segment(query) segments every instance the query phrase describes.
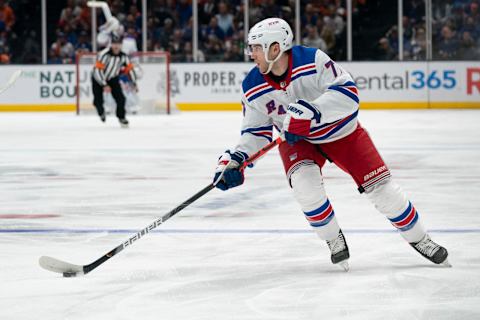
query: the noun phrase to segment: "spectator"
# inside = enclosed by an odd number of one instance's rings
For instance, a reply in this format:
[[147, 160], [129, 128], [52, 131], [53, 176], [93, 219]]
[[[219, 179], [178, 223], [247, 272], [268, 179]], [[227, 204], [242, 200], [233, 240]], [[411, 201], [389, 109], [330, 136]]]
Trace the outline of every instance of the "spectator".
[[173, 35], [174, 30], [173, 25], [173, 20], [168, 18], [164, 21], [164, 27], [160, 30], [159, 34], [159, 38], [158, 40], [162, 48], [166, 49], [169, 48], [169, 45], [171, 41], [170, 39]]
[[211, 18], [215, 15], [216, 9], [215, 1], [211, 0], [205, 0], [199, 2], [199, 6], [198, 10], [199, 20], [200, 25], [204, 25], [208, 24]]
[[466, 17], [464, 25], [462, 29], [461, 28], [462, 33], [467, 32], [468, 32], [473, 39], [479, 39], [480, 35], [480, 18], [477, 24], [475, 21], [474, 17], [470, 16], [469, 16], [467, 17]]
[[228, 12], [228, 8], [226, 3], [224, 2], [219, 2], [218, 7], [219, 13], [215, 16], [217, 20], [218, 25], [223, 32], [226, 37], [231, 37], [234, 31], [233, 19], [233, 15]]
[[[305, 6], [303, 14], [301, 20], [301, 25], [304, 27], [308, 25], [312, 25], [312, 26], [317, 24], [318, 16], [312, 3], [307, 3]], [[308, 31], [304, 34], [305, 36], [308, 32]]]
[[207, 41], [205, 45], [206, 52], [206, 56], [209, 62], [210, 61], [220, 61], [221, 57], [223, 53], [223, 49], [221, 41], [220, 41], [215, 35], [211, 34], [207, 37]]
[[218, 26], [217, 19], [216, 17], [212, 17], [208, 26], [208, 27], [205, 28], [203, 33], [203, 37], [208, 39], [209, 37], [213, 35], [214, 36], [218, 39], [223, 41], [225, 39], [225, 35], [222, 29]]
[[22, 63], [33, 64], [41, 62], [41, 49], [39, 44], [36, 40], [37, 35], [35, 30], [31, 30], [25, 34], [24, 40], [22, 48], [23, 49], [19, 59]]
[[336, 40], [334, 32], [331, 26], [327, 25], [323, 27], [322, 32], [319, 36], [325, 41], [327, 49], [325, 52], [330, 55], [334, 51], [336, 44]]
[[415, 35], [412, 40], [411, 45], [411, 51], [410, 56], [412, 60], [417, 60], [415, 61], [427, 59], [426, 58], [426, 36], [425, 29], [421, 27], [417, 29], [416, 28]]
[[462, 37], [460, 41], [460, 45], [458, 57], [463, 60], [478, 60], [480, 57], [479, 52], [474, 39], [468, 31], [464, 31], [462, 34]]
[[129, 13], [127, 16], [127, 25], [134, 25], [137, 32], [140, 32], [142, 29], [142, 16], [138, 9], [136, 5], [131, 5], [129, 9]]
[[241, 53], [240, 48], [236, 42], [227, 42], [226, 49], [222, 59], [222, 61], [226, 62], [230, 62], [243, 61], [243, 54]]
[[180, 27], [184, 27], [188, 22], [190, 18], [192, 15], [192, 7], [188, 0], [179, 0], [178, 5], [177, 3], [178, 22]]
[[434, 58], [441, 60], [454, 60], [457, 58], [459, 43], [457, 39], [456, 40], [456, 35], [454, 31], [448, 26], [443, 26], [441, 33], [441, 39], [437, 45], [438, 49], [434, 50], [435, 54]]
[[384, 37], [380, 39], [378, 43], [375, 57], [379, 60], [388, 61], [394, 60], [396, 56], [396, 55], [389, 42], [387, 38]]
[[47, 63], [50, 64], [62, 64], [63, 62], [63, 60], [61, 59], [59, 51], [56, 50], [52, 48], [50, 48], [49, 51], [49, 57]]
[[479, 3], [477, 2], [473, 2], [473, 0], [470, 4], [469, 11], [469, 16], [473, 18], [474, 21], [477, 21], [478, 24], [480, 21], [480, 16]]
[[3, 31], [10, 32], [15, 22], [15, 15], [11, 7], [7, 4], [5, 0], [0, 0], [0, 31]]
[[67, 4], [65, 8], [62, 9], [60, 16], [59, 22], [59, 26], [62, 27], [67, 24], [72, 22], [75, 18], [74, 11], [76, 6], [75, 5], [74, 0], [67, 0]]
[[317, 48], [325, 52], [327, 52], [327, 45], [325, 41], [318, 35], [318, 31], [317, 28], [311, 25], [307, 25], [306, 28], [307, 32], [307, 36], [302, 40], [303, 44], [308, 47]]
[[91, 40], [86, 31], [84, 30], [83, 29], [80, 33], [77, 44], [75, 45], [76, 55], [90, 52], [92, 51]]
[[91, 10], [87, 5], [87, 0], [80, 0], [78, 4], [75, 8], [73, 12], [74, 16], [78, 18], [78, 24], [81, 30], [88, 31], [86, 32], [90, 31], [91, 27]]
[[170, 19], [172, 22], [174, 19], [174, 15], [173, 13], [167, 5], [165, 0], [155, 0], [153, 10], [154, 15], [157, 19], [156, 23], [161, 26], [163, 26], [166, 19]]
[[0, 64], [9, 64], [10, 62], [10, 52], [9, 48], [6, 44], [5, 42], [6, 40], [2, 37], [0, 40]]
[[72, 44], [68, 42], [66, 37], [64, 33], [62, 32], [58, 32], [57, 35], [57, 41], [52, 44], [51, 49], [53, 55], [52, 59], [56, 60], [59, 57], [62, 62], [63, 63], [73, 63], [74, 53], [74, 48]]
[[172, 59], [172, 61], [181, 61], [184, 57], [184, 52], [185, 54], [182, 38], [183, 34], [181, 29], [177, 28], [174, 31], [173, 36], [170, 43], [169, 42], [168, 51], [170, 52]]

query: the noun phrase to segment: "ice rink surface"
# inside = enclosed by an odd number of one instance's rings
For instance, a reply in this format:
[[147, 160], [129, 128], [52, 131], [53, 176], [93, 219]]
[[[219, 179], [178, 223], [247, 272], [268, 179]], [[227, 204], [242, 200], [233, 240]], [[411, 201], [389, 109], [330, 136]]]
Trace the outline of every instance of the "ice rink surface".
[[309, 228], [287, 184], [276, 149], [247, 171], [245, 186], [226, 192], [213, 190], [145, 237], [84, 277], [66, 278], [39, 268], [38, 257], [47, 255], [78, 264], [90, 263], [118, 245], [129, 236], [169, 211], [210, 183], [218, 156], [227, 148], [233, 147], [238, 139], [241, 113], [186, 113], [169, 116], [131, 116], [131, 129], [120, 129], [115, 118], [110, 117], [105, 125], [93, 116], [78, 117], [71, 114], [0, 114], [0, 319], [173, 319], [290, 319], [480, 319], [480, 111], [425, 110], [421, 111], [361, 111], [360, 120], [369, 131], [396, 179], [416, 206], [424, 223], [434, 239], [450, 251], [451, 269], [434, 265], [415, 252], [365, 197], [359, 194], [350, 177], [329, 163], [324, 170], [326, 189], [350, 246], [350, 272], [345, 273], [331, 263], [327, 246]]

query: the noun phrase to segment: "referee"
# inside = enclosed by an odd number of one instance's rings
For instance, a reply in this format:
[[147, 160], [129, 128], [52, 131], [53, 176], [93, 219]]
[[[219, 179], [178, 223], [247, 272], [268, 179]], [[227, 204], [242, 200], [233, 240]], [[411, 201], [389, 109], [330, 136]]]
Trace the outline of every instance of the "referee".
[[119, 77], [120, 73], [124, 73], [128, 75], [136, 87], [136, 81], [137, 77], [134, 70], [134, 67], [127, 55], [121, 51], [122, 43], [122, 37], [112, 32], [111, 37], [111, 46], [104, 49], [98, 54], [97, 59], [92, 75], [92, 87], [94, 98], [93, 103], [100, 117], [101, 121], [105, 122], [106, 118], [104, 107], [104, 102], [103, 93], [111, 92], [116, 104], [116, 114], [122, 127], [128, 127], [128, 121], [125, 117], [125, 102], [126, 100], [119, 82]]

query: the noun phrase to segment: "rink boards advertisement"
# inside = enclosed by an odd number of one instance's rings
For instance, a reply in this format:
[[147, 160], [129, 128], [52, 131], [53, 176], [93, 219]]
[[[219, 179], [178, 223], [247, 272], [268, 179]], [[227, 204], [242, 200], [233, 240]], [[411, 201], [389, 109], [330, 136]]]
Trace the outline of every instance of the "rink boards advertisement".
[[[351, 73], [360, 91], [361, 108], [367, 109], [416, 108], [480, 108], [480, 62], [350, 62], [342, 62], [342, 66]], [[178, 63], [170, 65], [170, 75], [171, 101], [173, 108], [184, 111], [240, 110], [241, 82], [252, 67], [252, 63]], [[12, 65], [0, 67], [0, 80], [2, 87], [16, 70], [22, 70], [22, 75], [14, 84], [0, 95], [0, 111], [74, 111], [76, 100], [76, 69], [74, 65]], [[164, 65], [150, 64], [147, 69], [153, 71], [144, 73], [141, 82], [164, 85], [152, 85], [149, 90], [139, 91], [141, 100], [165, 94], [165, 79], [159, 79], [156, 69], [165, 69]], [[80, 76], [82, 99], [92, 99], [90, 89], [90, 78], [88, 72]]]

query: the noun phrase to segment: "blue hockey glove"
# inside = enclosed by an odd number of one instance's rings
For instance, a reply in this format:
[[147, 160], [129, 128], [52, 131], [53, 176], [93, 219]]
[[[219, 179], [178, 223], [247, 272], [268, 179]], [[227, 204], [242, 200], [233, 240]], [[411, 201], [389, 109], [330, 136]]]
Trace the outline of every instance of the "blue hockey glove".
[[306, 138], [310, 133], [311, 123], [314, 119], [316, 123], [320, 123], [321, 117], [321, 113], [311, 104], [304, 100], [299, 99], [296, 103], [290, 103], [287, 109], [287, 114], [284, 120], [283, 124], [283, 128], [286, 142], [292, 145], [301, 140]]
[[219, 159], [215, 172], [214, 181], [216, 187], [224, 191], [238, 186], [244, 183], [244, 172], [240, 168], [241, 163], [247, 158], [246, 154], [238, 151], [233, 153], [230, 152], [230, 150], [226, 150]]
[[296, 135], [287, 131], [284, 132], [285, 140], [290, 145], [292, 145], [301, 140], [305, 139], [305, 136]]

